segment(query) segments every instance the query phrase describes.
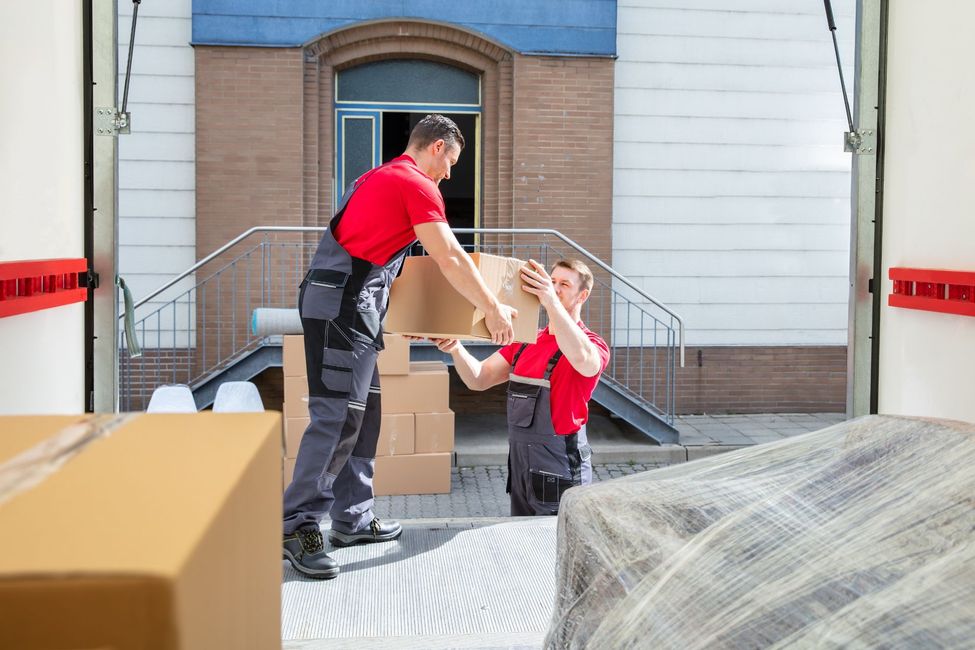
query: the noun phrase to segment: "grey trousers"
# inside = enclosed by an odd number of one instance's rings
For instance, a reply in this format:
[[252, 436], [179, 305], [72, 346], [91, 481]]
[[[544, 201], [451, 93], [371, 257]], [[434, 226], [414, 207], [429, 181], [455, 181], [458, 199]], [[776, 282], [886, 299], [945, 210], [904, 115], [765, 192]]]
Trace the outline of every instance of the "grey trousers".
[[355, 532], [367, 526], [372, 519], [374, 464], [381, 420], [381, 402], [379, 376], [376, 364], [378, 352], [374, 345], [359, 339], [332, 321], [303, 319], [309, 387], [310, 423], [301, 440], [292, 481], [284, 493], [283, 531], [286, 536], [305, 524], [318, 525], [327, 513], [331, 517], [333, 528], [346, 532]]

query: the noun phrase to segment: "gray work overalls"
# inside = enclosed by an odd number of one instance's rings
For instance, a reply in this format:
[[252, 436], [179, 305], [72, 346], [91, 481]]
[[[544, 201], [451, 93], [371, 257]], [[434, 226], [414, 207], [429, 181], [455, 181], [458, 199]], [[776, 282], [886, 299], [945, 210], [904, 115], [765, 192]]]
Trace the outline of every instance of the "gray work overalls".
[[516, 363], [528, 344], [523, 344], [513, 358], [507, 393], [507, 419], [509, 436], [508, 479], [507, 491], [510, 495], [512, 516], [557, 515], [562, 494], [570, 487], [590, 484], [592, 479], [591, 450], [588, 445], [585, 425], [576, 433], [568, 435], [557, 435], [554, 429], [551, 414], [551, 374], [562, 354], [559, 350], [552, 356], [541, 379], [515, 375]]
[[318, 524], [328, 512], [334, 527], [351, 533], [362, 529], [372, 520], [374, 464], [381, 419], [380, 384], [376, 364], [378, 353], [383, 348], [382, 327], [386, 312], [390, 285], [398, 273], [411, 242], [382, 266], [352, 256], [335, 240], [334, 235], [351, 197], [369, 178], [375, 169], [360, 178], [343, 199], [319, 245], [308, 272], [300, 286], [299, 311], [303, 327], [309, 394], [310, 423], [302, 438], [291, 483], [284, 493], [284, 534], [289, 535], [304, 524]]

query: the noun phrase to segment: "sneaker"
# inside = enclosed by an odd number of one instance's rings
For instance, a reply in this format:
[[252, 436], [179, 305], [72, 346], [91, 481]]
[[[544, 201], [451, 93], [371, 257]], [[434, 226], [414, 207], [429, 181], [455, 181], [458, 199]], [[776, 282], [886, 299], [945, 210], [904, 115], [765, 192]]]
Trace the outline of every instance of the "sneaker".
[[331, 579], [337, 576], [339, 572], [339, 565], [335, 560], [325, 553], [322, 534], [318, 526], [307, 526], [297, 529], [293, 534], [284, 536], [283, 543], [283, 558], [289, 560], [294, 569], [306, 576], [318, 579]]
[[361, 543], [373, 543], [391, 541], [397, 539], [402, 532], [402, 527], [397, 521], [389, 520], [384, 522], [377, 518], [373, 518], [369, 525], [361, 530], [353, 533], [345, 533], [334, 528], [329, 531], [329, 540], [335, 547], [344, 547]]

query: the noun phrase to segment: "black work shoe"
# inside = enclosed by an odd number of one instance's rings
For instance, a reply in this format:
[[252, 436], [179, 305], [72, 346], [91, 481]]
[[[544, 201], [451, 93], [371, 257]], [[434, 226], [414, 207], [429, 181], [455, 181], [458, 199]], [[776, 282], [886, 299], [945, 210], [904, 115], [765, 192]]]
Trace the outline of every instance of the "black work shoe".
[[320, 529], [316, 526], [301, 527], [291, 535], [285, 535], [283, 542], [283, 557], [288, 560], [297, 571], [309, 577], [319, 579], [331, 579], [339, 575], [339, 565], [335, 560], [325, 553], [323, 539]]
[[377, 518], [373, 518], [369, 525], [361, 530], [353, 533], [346, 533], [333, 529], [329, 531], [329, 540], [335, 547], [344, 547], [361, 543], [371, 543], [391, 541], [399, 537], [402, 532], [402, 527], [397, 521], [389, 520], [384, 522]]

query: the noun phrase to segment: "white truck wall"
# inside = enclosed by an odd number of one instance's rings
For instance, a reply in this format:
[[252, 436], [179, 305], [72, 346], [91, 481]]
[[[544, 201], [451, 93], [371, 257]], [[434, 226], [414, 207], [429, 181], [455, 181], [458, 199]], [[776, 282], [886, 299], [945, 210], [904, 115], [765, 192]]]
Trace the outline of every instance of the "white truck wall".
[[[6, 25], [0, 44], [0, 119], [0, 185], [4, 199], [0, 245], [0, 261], [84, 257], [84, 163], [83, 30], [81, 3], [56, 0], [0, 3], [0, 24]], [[76, 413], [84, 411], [84, 304], [79, 303], [0, 319], [0, 414], [39, 414]]]
[[970, 28], [975, 22], [975, 4], [961, 0], [933, 0], [923, 3], [897, 1], [890, 4], [887, 70], [885, 175], [883, 202], [883, 269], [877, 274], [882, 293], [879, 370], [879, 410], [883, 413], [943, 417], [975, 422], [975, 318], [888, 307], [885, 299], [892, 289], [887, 270], [893, 266], [975, 271], [975, 123], [975, 79], [972, 72], [975, 50]]

